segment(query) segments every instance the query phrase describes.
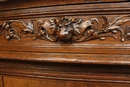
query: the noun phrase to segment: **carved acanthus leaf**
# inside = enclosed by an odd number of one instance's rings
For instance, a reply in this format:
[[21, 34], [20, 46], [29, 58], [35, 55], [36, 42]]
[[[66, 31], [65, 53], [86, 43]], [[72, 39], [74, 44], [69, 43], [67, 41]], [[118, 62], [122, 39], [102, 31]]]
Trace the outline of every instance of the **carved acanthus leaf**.
[[[34, 24], [34, 20], [31, 20], [33, 21], [27, 23], [27, 24], [21, 21], [17, 20], [12, 20], [8, 21], [3, 24], [0, 25], [0, 35], [2, 35], [8, 40], [16, 38], [16, 39], [20, 40], [22, 35], [32, 34], [33, 34], [35, 39], [39, 38], [40, 39], [52, 41], [57, 42], [55, 41], [70, 42], [79, 42], [92, 40], [97, 39], [103, 40], [107, 37], [112, 37], [117, 38], [117, 33], [120, 32], [120, 37], [121, 41], [125, 41], [126, 39], [130, 39], [130, 15], [125, 16], [121, 17], [120, 17], [111, 22], [110, 22], [106, 16], [96, 17], [98, 18], [92, 18], [88, 20], [84, 20], [80, 18], [62, 17], [57, 18], [48, 20], [49, 21], [40, 20], [36, 21], [35, 19], [35, 22], [37, 22], [37, 25]], [[20, 27], [19, 30], [13, 27], [15, 26]], [[37, 28], [37, 29], [34, 28], [38, 27]]]

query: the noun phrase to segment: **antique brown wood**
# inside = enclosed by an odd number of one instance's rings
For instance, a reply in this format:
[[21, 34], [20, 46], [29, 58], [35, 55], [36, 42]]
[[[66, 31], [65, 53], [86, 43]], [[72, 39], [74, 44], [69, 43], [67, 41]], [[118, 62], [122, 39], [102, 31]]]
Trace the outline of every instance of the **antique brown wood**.
[[[44, 79], [31, 79], [33, 78], [29, 79], [27, 78], [13, 77], [6, 77], [4, 78], [5, 82], [6, 85], [3, 87], [17, 87], [17, 83], [20, 83], [19, 87], [42, 87], [40, 86], [49, 87], [129, 87], [129, 85], [127, 84], [120, 84], [110, 83], [112, 84], [104, 83], [89, 82], [72, 81], [68, 81], [64, 80], [66, 81], [58, 80]], [[27, 84], [30, 83], [32, 84]]]
[[[44, 0], [28, 0], [30, 1], [23, 0], [19, 1], [15, 0], [8, 1], [10, 0], [3, 0], [3, 3], [1, 0], [0, 6], [0, 10], [7, 10], [11, 9], [24, 8], [34, 7], [49, 6], [61, 5], [74, 4], [79, 4], [88, 3], [92, 3], [107, 2], [118, 2], [116, 3], [120, 2], [127, 1], [129, 0], [79, 0], [81, 1], [77, 0], [72, 0], [74, 1], [66, 0], [51, 0], [53, 1], [48, 0], [42, 1]], [[9, 5], [11, 6], [8, 6]]]
[[[125, 41], [125, 39], [130, 39], [130, 19], [130, 15], [126, 16], [125, 16], [117, 18], [113, 21], [111, 22], [109, 22], [107, 17], [103, 16], [102, 16], [98, 18], [92, 18], [89, 20], [82, 22], [82, 19], [70, 18], [62, 17], [54, 19], [50, 19], [49, 21], [40, 20], [36, 21], [37, 23], [37, 29], [38, 30], [34, 29], [34, 25], [33, 20], [26, 25], [24, 22], [17, 20], [12, 20], [5, 22], [7, 23], [1, 24], [1, 32], [0, 30], [1, 35], [4, 35], [6, 39], [11, 40], [9, 39], [15, 38], [19, 40], [20, 40], [23, 33], [27, 34], [29, 33], [34, 34], [33, 38], [40, 38], [40, 39], [53, 41], [55, 42], [59, 40], [60, 41], [67, 42], [71, 41], [70, 42], [74, 41], [75, 42], [90, 41], [88, 40], [99, 39], [104, 40], [106, 36], [107, 37], [113, 37], [117, 39], [117, 36], [115, 34], [118, 32], [120, 32], [120, 37], [121, 41]], [[13, 23], [18, 23], [22, 24], [17, 26], [19, 27], [23, 26], [25, 28], [23, 29], [18, 31], [17, 29], [13, 28]], [[114, 33], [113, 34], [109, 34], [112, 33]], [[123, 26], [124, 25], [126, 26]]]
[[3, 87], [3, 83], [2, 76], [0, 76], [0, 87]]
[[127, 0], [63, 0], [20, 0], [22, 1], [14, 0], [7, 0], [3, 1], [0, 1], [0, 87], [63, 87], [126, 87], [130, 86], [130, 23], [130, 2]]

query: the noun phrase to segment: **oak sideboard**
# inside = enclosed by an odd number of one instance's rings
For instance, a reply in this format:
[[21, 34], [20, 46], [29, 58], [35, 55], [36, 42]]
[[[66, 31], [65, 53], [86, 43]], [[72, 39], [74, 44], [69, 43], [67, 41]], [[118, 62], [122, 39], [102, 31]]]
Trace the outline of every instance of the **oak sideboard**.
[[19, 0], [0, 0], [0, 87], [130, 87], [130, 0]]

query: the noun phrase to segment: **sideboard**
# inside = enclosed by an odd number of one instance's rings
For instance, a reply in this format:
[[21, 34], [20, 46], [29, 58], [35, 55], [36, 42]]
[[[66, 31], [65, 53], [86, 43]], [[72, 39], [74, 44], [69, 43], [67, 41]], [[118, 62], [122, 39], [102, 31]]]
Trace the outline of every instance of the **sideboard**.
[[22, 1], [14, 0], [1, 0], [0, 3], [0, 87], [130, 87], [130, 2], [127, 0], [70, 0], [20, 0]]

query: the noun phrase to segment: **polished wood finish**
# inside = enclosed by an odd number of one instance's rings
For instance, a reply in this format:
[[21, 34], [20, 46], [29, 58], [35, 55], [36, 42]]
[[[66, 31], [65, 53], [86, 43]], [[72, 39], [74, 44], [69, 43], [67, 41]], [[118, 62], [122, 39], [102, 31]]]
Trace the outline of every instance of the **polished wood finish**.
[[[25, 8], [34, 7], [49, 6], [61, 5], [74, 4], [79, 4], [88, 3], [92, 3], [107, 2], [119, 2], [128, 1], [126, 0], [99, 0], [101, 1], [97, 0], [79, 0], [81, 1], [77, 0], [71, 0], [73, 1], [67, 0], [50, 0], [52, 1], [48, 0], [28, 0], [30, 1], [22, 0], [21, 1], [13, 0], [9, 1], [11, 0], [4, 0], [4, 1], [0, 3], [0, 10], [7, 10], [12, 9]], [[8, 6], [9, 3], [10, 6]]]
[[2, 76], [0, 76], [0, 87], [3, 87], [3, 83]]
[[[73, 81], [59, 80], [44, 79], [38, 79], [30, 78], [30, 79], [28, 78], [14, 77], [5, 76], [4, 79], [5, 83], [4, 81], [5, 86], [3, 87], [18, 87], [18, 83], [19, 85], [19, 87], [43, 87], [41, 86], [48, 87], [129, 87], [130, 85], [128, 84], [120, 84], [110, 83], [112, 84], [108, 83], [103, 83], [91, 82], [87, 82]], [[32, 84], [29, 84], [30, 83]]]
[[[27, 61], [46, 62], [50, 62], [65, 63], [70, 63], [85, 64], [101, 64], [116, 65], [130, 65], [130, 61], [129, 57], [130, 59], [129, 53], [128, 55], [129, 50], [126, 50], [122, 49], [122, 53], [123, 52], [125, 53], [115, 54], [111, 54], [106, 51], [112, 51], [111, 53], [115, 51], [118, 51], [116, 50], [107, 50], [105, 51], [109, 54], [104, 53], [100, 54], [101, 52], [98, 52], [99, 54], [92, 54], [92, 52], [89, 54], [82, 54], [76, 53], [78, 54], [72, 53], [61, 53], [63, 52], [59, 53], [42, 53], [26, 52], [28, 53], [24, 52], [16, 52], [2, 51], [1, 52], [0, 57], [1, 55], [1, 59], [12, 60], [20, 60]], [[92, 51], [95, 49], [91, 50], [87, 51], [87, 52], [91, 51], [96, 52], [99, 50], [97, 49], [96, 51]], [[101, 51], [103, 51], [102, 49]], [[125, 54], [126, 54], [127, 54], [126, 56]]]
[[67, 87], [129, 87], [130, 85], [130, 35], [130, 2], [127, 0], [77, 0], [28, 0], [20, 0], [22, 1], [14, 0], [8, 0], [0, 3], [0, 76], [0, 87], [4, 86], [5, 87], [62, 87], [60, 86]]
[[29, 62], [14, 60], [10, 61], [6, 60], [1, 60], [0, 65], [0, 74], [5, 75], [16, 76], [32, 78], [50, 79], [57, 80], [63, 80], [87, 82], [89, 81], [90, 82], [107, 83], [112, 83], [119, 84], [121, 83], [130, 84], [130, 79], [129, 75], [130, 71], [129, 69], [130, 67], [126, 65], [109, 65], [101, 64], [103, 65], [97, 64], [83, 64], [65, 63], [56, 63], [58, 62], [53, 63], [47, 62], [35, 62], [27, 61]]
[[[51, 6], [39, 7], [35, 7], [23, 9], [18, 9], [10, 10], [0, 11], [0, 21], [13, 19], [17, 20], [15, 19], [31, 19], [40, 18], [38, 17], [43, 18], [48, 18], [55, 17], [59, 16], [57, 17], [66, 16], [79, 16], [79, 18], [82, 17], [90, 17], [94, 15], [96, 15], [96, 17], [100, 15], [104, 15], [104, 16], [106, 15], [112, 17], [110, 16], [118, 15], [122, 15], [120, 16], [130, 14], [129, 2], [123, 3], [123, 2], [121, 3], [105, 3], [89, 4], [82, 4], [66, 5]], [[114, 19], [116, 19], [115, 17]]]
[[[53, 19], [49, 19], [49, 21], [41, 20], [39, 20], [35, 21], [36, 23], [37, 21], [36, 25], [34, 25], [34, 21], [33, 19], [32, 21], [27, 23], [27, 24], [22, 21], [18, 20], [12, 20], [8, 21], [1, 25], [1, 32], [0, 30], [1, 36], [4, 35], [7, 40], [14, 39], [16, 39], [21, 40], [23, 34], [27, 35], [28, 33], [33, 34], [33, 36], [32, 36], [36, 41], [37, 37], [38, 39], [47, 40], [54, 42], [60, 41], [65, 43], [70, 42], [83, 42], [97, 39], [104, 40], [107, 38], [105, 37], [112, 37], [116, 39], [118, 38], [116, 34], [120, 32], [120, 36], [119, 39], [123, 42], [130, 39], [130, 31], [129, 33], [130, 25], [130, 15], [126, 15], [128, 16], [124, 16], [116, 18], [114, 21], [110, 22], [108, 18], [105, 16], [101, 16], [96, 18], [92, 18], [88, 20], [84, 21], [83, 19], [79, 18], [63, 17], [61, 17]], [[18, 30], [14, 28], [13, 24], [15, 24], [19, 27], [25, 27], [22, 29]], [[37, 30], [33, 28], [37, 26]], [[17, 25], [18, 24], [20, 25]], [[111, 33], [113, 34], [110, 34]]]

